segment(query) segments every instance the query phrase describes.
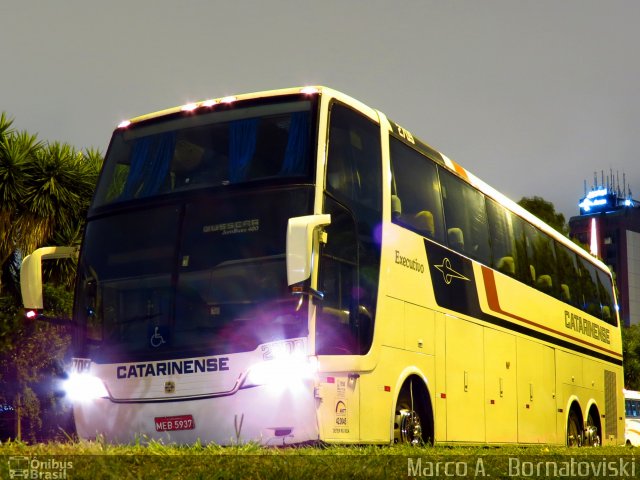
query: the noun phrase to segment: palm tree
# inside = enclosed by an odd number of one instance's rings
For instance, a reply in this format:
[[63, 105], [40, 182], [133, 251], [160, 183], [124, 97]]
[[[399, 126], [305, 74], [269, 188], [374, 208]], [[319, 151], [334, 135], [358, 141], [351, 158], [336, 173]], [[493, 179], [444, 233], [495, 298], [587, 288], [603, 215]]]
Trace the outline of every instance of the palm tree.
[[[95, 187], [103, 159], [99, 151], [91, 149], [81, 153], [68, 146], [55, 143], [44, 148], [42, 160], [35, 169], [35, 173], [31, 178], [34, 194], [31, 203], [34, 212], [48, 211], [47, 221], [37, 217], [33, 224], [36, 229], [41, 228], [47, 233], [44, 241], [37, 246], [48, 245], [79, 246], [82, 236], [84, 221]], [[48, 262], [43, 266], [45, 278], [71, 289], [75, 276], [75, 262], [71, 260], [59, 260], [54, 262]]]
[[[69, 145], [57, 142], [45, 144], [36, 140], [36, 136], [23, 132], [16, 132], [12, 127], [12, 122], [3, 112], [0, 118], [0, 262], [4, 282], [0, 281], [0, 292], [13, 289], [16, 279], [16, 265], [21, 257], [44, 245], [78, 245], [81, 237], [81, 230], [102, 162], [102, 157], [97, 150], [78, 151]], [[62, 261], [49, 266], [46, 271], [53, 274], [57, 266], [63, 269], [54, 276], [58, 282], [70, 286], [74, 277], [73, 265]]]
[[37, 152], [41, 149], [42, 145], [35, 136], [24, 132], [17, 132], [12, 128], [13, 120], [7, 118], [4, 112], [0, 116], [0, 269], [0, 295], [3, 290], [3, 280], [5, 284], [10, 276], [11, 267], [15, 266], [17, 252], [23, 244], [23, 237], [27, 232], [21, 230], [18, 220], [23, 207], [25, 183], [25, 172], [27, 165], [34, 160]]

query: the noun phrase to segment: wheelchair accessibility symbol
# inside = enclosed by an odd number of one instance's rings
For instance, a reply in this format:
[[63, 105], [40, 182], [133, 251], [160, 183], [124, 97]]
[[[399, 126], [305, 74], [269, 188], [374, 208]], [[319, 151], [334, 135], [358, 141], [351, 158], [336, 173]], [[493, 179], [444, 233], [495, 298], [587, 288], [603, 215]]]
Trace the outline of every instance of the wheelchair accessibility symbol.
[[155, 326], [154, 334], [151, 336], [150, 341], [151, 346], [155, 348], [159, 347], [163, 344], [166, 343], [162, 335], [158, 332], [159, 328], [158, 326]]

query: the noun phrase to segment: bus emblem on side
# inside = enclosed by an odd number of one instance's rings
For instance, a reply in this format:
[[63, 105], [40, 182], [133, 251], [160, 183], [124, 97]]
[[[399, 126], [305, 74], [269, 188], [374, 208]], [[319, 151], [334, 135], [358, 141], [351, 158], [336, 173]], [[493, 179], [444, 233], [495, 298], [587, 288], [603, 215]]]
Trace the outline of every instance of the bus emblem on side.
[[164, 389], [166, 394], [171, 394], [175, 392], [175, 382], [173, 381], [167, 381], [166, 383], [165, 381]]
[[453, 269], [450, 262], [449, 258], [445, 257], [441, 265], [435, 265], [435, 268], [439, 270], [443, 275], [444, 280], [447, 285], [451, 284], [452, 280], [455, 278], [467, 281], [470, 281], [470, 279], [458, 272]]

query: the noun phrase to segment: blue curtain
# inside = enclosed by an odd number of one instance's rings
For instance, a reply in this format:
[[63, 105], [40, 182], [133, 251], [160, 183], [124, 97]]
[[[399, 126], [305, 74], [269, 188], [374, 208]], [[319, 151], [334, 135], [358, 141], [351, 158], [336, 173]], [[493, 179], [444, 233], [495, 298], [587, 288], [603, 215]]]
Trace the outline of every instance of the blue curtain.
[[294, 112], [291, 117], [288, 140], [285, 152], [285, 156], [280, 175], [297, 175], [304, 174], [307, 166], [308, 155], [307, 155], [309, 140], [309, 112]]
[[155, 151], [152, 152], [150, 164], [145, 174], [146, 180], [143, 185], [139, 197], [147, 196], [155, 194], [159, 191], [166, 179], [172, 159], [174, 154], [176, 142], [176, 136], [175, 132], [169, 132], [159, 135], [155, 147]]
[[175, 132], [168, 132], [163, 134], [138, 139], [135, 143], [132, 150], [130, 170], [121, 196], [122, 200], [152, 195], [158, 192], [166, 179], [175, 148], [176, 138]]
[[259, 119], [253, 118], [254, 119], [238, 120], [230, 123], [229, 166], [230, 170], [229, 175], [229, 179], [231, 183], [243, 182], [246, 179], [249, 165], [255, 153], [257, 138], [257, 129]]
[[138, 190], [142, 182], [145, 162], [148, 156], [148, 152], [153, 139], [153, 137], [144, 137], [137, 140], [133, 145], [131, 159], [130, 168], [122, 194], [120, 199], [125, 200], [133, 198], [135, 194]]

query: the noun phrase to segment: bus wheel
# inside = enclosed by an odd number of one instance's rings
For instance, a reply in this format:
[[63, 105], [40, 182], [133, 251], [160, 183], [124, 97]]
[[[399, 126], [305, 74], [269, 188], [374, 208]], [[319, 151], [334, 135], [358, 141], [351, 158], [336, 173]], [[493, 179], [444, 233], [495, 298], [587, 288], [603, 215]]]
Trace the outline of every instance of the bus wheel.
[[[429, 429], [426, 423], [428, 420], [428, 413], [425, 404], [425, 399], [426, 391], [419, 387], [414, 386], [414, 380], [411, 380], [403, 386], [398, 397], [395, 411], [394, 428], [394, 443], [402, 443], [412, 445], [421, 445], [425, 443], [424, 433], [428, 434]], [[427, 431], [422, 430], [426, 427]]]
[[598, 430], [598, 425], [594, 417], [593, 412], [589, 412], [587, 419], [586, 429], [584, 433], [584, 442], [586, 446], [591, 446], [596, 447], [600, 446], [601, 442], [600, 436]]
[[567, 446], [572, 447], [580, 447], [582, 444], [582, 433], [580, 425], [580, 419], [578, 415], [573, 408], [569, 414], [567, 426]]
[[395, 443], [404, 443], [414, 445], [418, 445], [422, 444], [422, 429], [420, 417], [415, 411], [408, 408], [402, 408], [398, 411], [396, 411], [395, 422], [394, 437]]

